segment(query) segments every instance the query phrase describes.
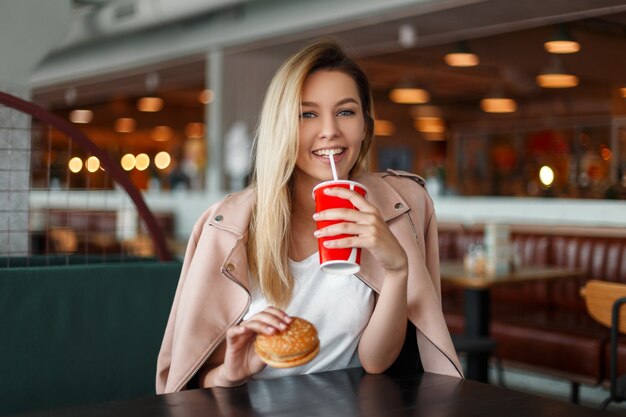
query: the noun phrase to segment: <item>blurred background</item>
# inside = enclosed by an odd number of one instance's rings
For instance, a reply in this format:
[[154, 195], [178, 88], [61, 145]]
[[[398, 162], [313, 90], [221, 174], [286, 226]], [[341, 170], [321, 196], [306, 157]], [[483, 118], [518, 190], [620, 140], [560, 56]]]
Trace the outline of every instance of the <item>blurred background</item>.
[[[437, 212], [443, 310], [451, 333], [463, 336], [479, 328], [465, 323], [481, 314], [480, 338], [487, 350], [474, 352], [456, 343], [462, 359], [483, 358], [480, 379], [596, 407], [608, 396], [610, 362], [608, 328], [595, 322], [586, 311], [581, 290], [590, 279], [626, 283], [626, 46], [626, 1], [618, 0], [0, 0], [0, 264], [4, 298], [0, 331], [25, 344], [0, 344], [5, 357], [24, 359], [6, 361], [4, 395], [17, 407], [48, 407], [77, 400], [63, 397], [79, 391], [103, 401], [153, 392], [153, 367], [186, 244], [195, 221], [208, 206], [248, 184], [252, 140], [264, 93], [275, 70], [290, 55], [318, 37], [334, 37], [362, 64], [374, 88], [375, 132], [370, 169], [400, 169], [423, 176]], [[106, 343], [92, 337], [94, 327], [87, 320], [84, 334], [65, 324], [83, 315], [65, 312], [70, 287], [79, 312], [92, 311], [104, 322]], [[127, 333], [119, 332], [118, 352], [107, 348], [128, 317], [143, 319], [130, 333], [142, 337], [128, 366], [111, 365], [128, 356]], [[82, 333], [111, 359], [97, 362], [103, 368], [95, 372], [76, 359], [67, 344], [83, 353], [91, 366], [93, 351], [81, 341]], [[480, 305], [473, 311], [456, 281], [462, 275], [469, 292], [484, 277]], [[113, 398], [104, 387], [92, 387], [84, 381], [112, 383], [115, 393], [121, 380], [132, 390]], [[620, 374], [626, 373], [626, 340], [619, 346]], [[107, 301], [114, 313], [96, 306], [85, 294]], [[49, 347], [51, 338], [61, 342], [38, 356], [30, 346]], [[143, 298], [153, 301], [161, 321], [155, 321]], [[42, 392], [33, 394], [32, 381], [43, 378]], [[35, 359], [58, 367], [42, 372]], [[55, 314], [41, 299], [61, 307], [62, 314]], [[112, 369], [124, 371], [115, 380], [104, 376]], [[24, 318], [42, 319], [42, 323], [24, 327]], [[59, 403], [31, 401], [46, 394]], [[99, 273], [88, 264], [108, 263]], [[128, 301], [120, 302], [119, 291], [126, 291]], [[67, 354], [67, 362], [49, 361]], [[142, 376], [141, 390], [133, 377]]]
[[[287, 56], [315, 38], [329, 35], [339, 40], [364, 67], [375, 89], [376, 131], [371, 164], [372, 170], [399, 169], [416, 172], [425, 178], [441, 220], [471, 223], [497, 218], [510, 222], [612, 225], [625, 226], [626, 159], [626, 6], [623, 1], [597, 0], [522, 2], [510, 0], [344, 0], [340, 1], [258, 0], [64, 0], [23, 2], [8, 0], [2, 6], [1, 45], [5, 62], [0, 65], [0, 87], [31, 101], [78, 127], [121, 166], [144, 196], [172, 240], [184, 243], [196, 218], [208, 205], [230, 191], [244, 188], [250, 167], [249, 151], [263, 94], [274, 71]], [[23, 166], [29, 170], [29, 208], [61, 206], [85, 190], [98, 190], [101, 199], [115, 192], [114, 182], [98, 159], [80, 147], [71, 147], [61, 133], [33, 121], [29, 126], [34, 138]], [[90, 197], [90, 209], [103, 209], [103, 201]]]

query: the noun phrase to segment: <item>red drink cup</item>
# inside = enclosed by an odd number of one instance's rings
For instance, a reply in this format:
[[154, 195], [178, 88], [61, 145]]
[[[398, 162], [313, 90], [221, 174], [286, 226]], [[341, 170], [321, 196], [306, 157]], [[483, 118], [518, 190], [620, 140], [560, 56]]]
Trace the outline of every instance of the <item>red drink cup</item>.
[[[348, 275], [356, 273], [360, 271], [360, 266], [361, 248], [326, 248], [323, 243], [328, 240], [342, 239], [350, 236], [345, 234], [328, 237], [322, 237], [318, 238], [318, 242], [319, 256], [321, 268], [324, 272], [337, 275]], [[334, 208], [343, 208], [356, 209], [349, 200], [342, 198], [324, 194], [323, 190], [327, 188], [333, 188], [340, 187], [353, 190], [366, 197], [367, 192], [366, 188], [357, 182], [345, 180], [332, 180], [320, 183], [313, 190], [313, 195], [316, 205], [316, 212]], [[317, 221], [317, 229], [321, 229], [330, 225], [342, 222], [342, 220]]]

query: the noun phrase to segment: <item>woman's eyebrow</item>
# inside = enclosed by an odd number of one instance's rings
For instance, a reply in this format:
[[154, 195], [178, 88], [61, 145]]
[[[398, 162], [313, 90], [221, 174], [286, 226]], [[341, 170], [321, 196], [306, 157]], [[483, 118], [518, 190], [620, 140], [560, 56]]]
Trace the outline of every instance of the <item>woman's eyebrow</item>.
[[341, 105], [351, 103], [358, 104], [358, 101], [355, 99], [351, 97], [347, 97], [349, 98], [345, 98], [339, 101], [338, 101], [336, 105]]
[[[338, 106], [349, 103], [359, 104], [357, 100], [351, 97], [350, 97], [339, 100], [335, 105]], [[302, 103], [301, 101], [301, 106], [314, 107], [318, 106], [319, 105], [315, 102], [303, 101]]]

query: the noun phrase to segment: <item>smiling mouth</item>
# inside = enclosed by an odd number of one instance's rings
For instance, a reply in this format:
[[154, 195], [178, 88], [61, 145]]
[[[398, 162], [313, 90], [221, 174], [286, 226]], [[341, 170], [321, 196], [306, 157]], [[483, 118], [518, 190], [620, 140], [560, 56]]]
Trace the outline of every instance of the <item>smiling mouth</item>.
[[346, 149], [344, 148], [336, 148], [332, 149], [322, 149], [313, 151], [312, 153], [318, 156], [326, 157], [327, 158], [330, 156], [331, 152], [335, 155], [339, 155], [343, 153]]

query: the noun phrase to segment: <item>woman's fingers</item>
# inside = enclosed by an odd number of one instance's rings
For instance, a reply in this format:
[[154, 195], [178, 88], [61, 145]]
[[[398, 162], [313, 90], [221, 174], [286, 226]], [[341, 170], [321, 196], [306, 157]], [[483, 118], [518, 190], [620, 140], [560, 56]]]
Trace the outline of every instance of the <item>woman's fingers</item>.
[[359, 247], [369, 250], [383, 265], [387, 269], [404, 269], [407, 263], [406, 254], [382, 217], [378, 209], [372, 205], [363, 197], [354, 191], [342, 188], [330, 188], [325, 190], [326, 194], [350, 200], [356, 209], [342, 208], [324, 210], [314, 215], [315, 221], [336, 221], [338, 222], [314, 231], [316, 238], [341, 236], [343, 237], [323, 241], [327, 248], [342, 248]]
[[347, 208], [336, 208], [332, 209], [329, 209], [319, 212], [314, 215], [314, 220], [319, 221], [339, 220], [362, 224], [372, 224], [380, 220], [382, 220], [378, 211], [374, 208], [375, 211], [368, 212]]
[[284, 311], [274, 307], [269, 307], [264, 310], [256, 314], [239, 324], [228, 329], [226, 335], [226, 348], [222, 370], [223, 375], [225, 379], [231, 382], [236, 382], [244, 380], [255, 374], [265, 367], [265, 363], [258, 357], [253, 347], [253, 342], [258, 333], [270, 335], [286, 328], [292, 320]]
[[289, 315], [282, 310], [278, 308], [271, 306], [270, 306], [263, 310], [264, 314], [265, 313], [271, 314], [278, 317], [283, 321], [287, 323], [291, 323], [292, 319]]
[[375, 213], [379, 211], [368, 202], [362, 195], [355, 191], [340, 187], [326, 188], [323, 192], [327, 195], [342, 198], [348, 200], [360, 211], [368, 213], [371, 212]]
[[253, 341], [256, 333], [247, 327], [238, 325], [228, 329], [226, 340], [227, 342], [223, 365], [221, 369], [223, 379], [232, 383], [237, 383], [250, 377], [262, 369], [259, 365], [252, 346]]
[[226, 337], [229, 344], [246, 344], [249, 340], [254, 338], [256, 334], [255, 330], [248, 326], [236, 325], [227, 330]]
[[239, 327], [244, 327], [257, 333], [261, 333], [269, 335], [285, 330], [292, 320], [288, 315], [281, 310], [274, 307], [269, 307], [264, 310], [254, 315], [244, 322], [240, 323]]

